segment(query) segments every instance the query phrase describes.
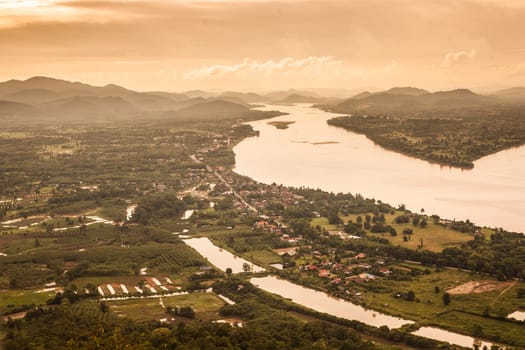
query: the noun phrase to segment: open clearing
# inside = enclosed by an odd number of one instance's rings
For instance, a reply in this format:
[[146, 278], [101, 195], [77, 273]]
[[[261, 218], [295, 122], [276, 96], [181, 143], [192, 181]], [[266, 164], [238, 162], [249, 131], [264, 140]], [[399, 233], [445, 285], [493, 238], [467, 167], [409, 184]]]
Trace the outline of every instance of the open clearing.
[[452, 295], [468, 294], [475, 293], [480, 293], [489, 292], [495, 290], [503, 289], [507, 287], [513, 283], [511, 282], [499, 282], [488, 280], [483, 281], [473, 281], [467, 282], [451, 289], [447, 290], [448, 293]]

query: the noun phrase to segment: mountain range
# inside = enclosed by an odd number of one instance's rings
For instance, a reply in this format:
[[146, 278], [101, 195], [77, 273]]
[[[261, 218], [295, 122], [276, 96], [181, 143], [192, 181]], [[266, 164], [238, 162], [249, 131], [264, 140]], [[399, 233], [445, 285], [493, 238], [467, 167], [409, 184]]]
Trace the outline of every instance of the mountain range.
[[45, 77], [35, 77], [25, 80], [11, 80], [0, 83], [0, 119], [21, 122], [35, 120], [69, 122], [106, 121], [137, 119], [143, 120], [165, 118], [176, 120], [201, 120], [205, 118], [239, 118], [249, 115], [253, 117], [254, 104], [277, 104], [310, 103], [321, 104], [328, 110], [344, 113], [403, 115], [427, 115], [463, 113], [480, 111], [489, 112], [502, 106], [525, 106], [525, 87], [517, 87], [499, 91], [489, 95], [480, 95], [466, 89], [433, 92], [413, 87], [395, 87], [385, 91], [373, 92], [365, 91], [346, 99], [322, 96], [312, 91], [291, 89], [264, 94], [230, 91], [219, 93], [195, 90], [180, 93], [153, 91], [149, 92], [137, 92], [117, 85], [93, 86], [88, 84]]
[[324, 106], [326, 108], [335, 112], [362, 115], [413, 116], [421, 117], [426, 116], [433, 117], [440, 116], [447, 117], [460, 115], [464, 116], [482, 113], [488, 114], [514, 107], [525, 108], [525, 88], [515, 88], [499, 91], [489, 95], [481, 95], [467, 89], [459, 89], [444, 91], [430, 92], [422, 89], [411, 87], [396, 87], [388, 90], [372, 93], [365, 91], [341, 102]]

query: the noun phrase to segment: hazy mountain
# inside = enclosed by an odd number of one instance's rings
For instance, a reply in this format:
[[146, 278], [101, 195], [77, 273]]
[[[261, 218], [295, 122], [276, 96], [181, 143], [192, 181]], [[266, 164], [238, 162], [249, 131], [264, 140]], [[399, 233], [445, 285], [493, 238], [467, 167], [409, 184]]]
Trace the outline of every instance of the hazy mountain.
[[491, 106], [496, 106], [498, 103], [494, 98], [477, 94], [467, 89], [459, 89], [448, 91], [442, 91], [431, 93], [421, 89], [411, 88], [394, 88], [386, 91], [375, 93], [364, 93], [357, 95], [338, 104], [332, 105], [331, 109], [337, 112], [382, 115], [413, 116], [433, 116], [437, 114], [446, 115], [451, 115], [460, 111], [469, 110], [473, 112]]
[[513, 87], [511, 88], [497, 91], [490, 95], [492, 96], [503, 101], [508, 102], [514, 103], [525, 104], [525, 87]]
[[183, 120], [214, 120], [228, 118], [228, 119], [235, 118], [241, 118], [245, 113], [249, 111], [249, 108], [229, 101], [219, 100], [214, 100], [195, 104], [179, 110], [167, 113], [173, 118]]
[[364, 98], [368, 97], [372, 95], [373, 94], [368, 91], [363, 91], [365, 92], [358, 93], [350, 98], [355, 100]]
[[368, 91], [361, 92], [351, 97], [353, 99], [360, 99], [368, 97], [372, 95], [382, 95], [387, 94], [396, 95], [419, 96], [424, 95], [430, 93], [423, 89], [416, 88], [412, 87], [394, 87], [387, 90], [372, 93]]
[[92, 86], [87, 84], [44, 77], [34, 77], [23, 81], [15, 80], [11, 80], [0, 84], [0, 99], [26, 103], [34, 105], [78, 96], [109, 97], [118, 97], [126, 101], [141, 110], [164, 110], [173, 108], [177, 102], [172, 96], [158, 95], [147, 93], [140, 93], [112, 84], [101, 87]]
[[229, 91], [227, 91], [217, 96], [217, 99], [224, 99], [228, 100], [232, 98], [236, 99], [248, 104], [255, 103], [262, 103], [267, 102], [270, 100], [267, 96], [263, 96], [258, 94], [249, 92], [249, 93]]
[[87, 118], [101, 119], [112, 118], [120, 118], [134, 113], [137, 111], [134, 106], [120, 97], [107, 97], [85, 96], [76, 96], [68, 98], [56, 100], [39, 106], [43, 114], [51, 116], [55, 119], [77, 120]]
[[182, 114], [200, 119], [207, 115], [214, 115], [220, 118], [230, 115], [236, 117], [249, 110], [250, 105], [241, 98], [253, 99], [258, 95], [230, 92], [223, 97], [230, 101], [216, 101], [212, 94], [203, 92], [193, 91], [189, 95], [163, 92], [137, 92], [112, 84], [101, 87], [92, 86], [87, 84], [43, 77], [35, 77], [23, 81], [19, 80], [11, 80], [0, 84], [0, 100], [5, 100], [0, 106], [0, 116], [20, 116], [32, 119], [62, 121], [119, 120], [139, 117], [143, 119], [154, 118], [171, 111], [178, 116]]
[[388, 90], [384, 91], [384, 93], [389, 94], [400, 95], [419, 96], [424, 95], [430, 93], [426, 90], [412, 87], [393, 87]]
[[0, 115], [5, 116], [25, 116], [32, 115], [35, 111], [34, 107], [26, 104], [10, 101], [4, 101], [0, 100]]
[[60, 94], [54, 91], [49, 90], [45, 89], [40, 89], [37, 88], [33, 89], [26, 89], [13, 92], [4, 95], [0, 97], [6, 100], [30, 104], [38, 104], [48, 102], [60, 98]]
[[189, 90], [191, 91], [186, 91], [182, 93], [190, 98], [195, 98], [199, 97], [206, 98], [214, 97], [216, 94], [209, 92], [201, 90]]
[[95, 88], [89, 85], [77, 82], [71, 82], [63, 80], [44, 77], [33, 77], [23, 81], [19, 80], [11, 80], [0, 83], [0, 96], [4, 96], [10, 94], [24, 90], [45, 90], [57, 92], [70, 91], [85, 91]]
[[184, 101], [190, 99], [190, 97], [189, 96], [182, 93], [163, 92], [161, 91], [149, 91], [151, 92], [146, 92], [143, 94], [154, 96], [159, 96], [163, 97], [168, 98], [176, 102]]
[[284, 103], [286, 104], [291, 103], [321, 103], [324, 99], [316, 97], [311, 96], [307, 96], [295, 93], [293, 93], [281, 100], [277, 101], [277, 103]]
[[290, 90], [282, 91], [277, 91], [265, 94], [265, 96], [271, 100], [276, 101], [281, 101], [287, 98], [292, 95], [300, 95], [306, 97], [316, 98], [320, 97], [317, 93], [306, 91], [294, 89], [288, 89]]

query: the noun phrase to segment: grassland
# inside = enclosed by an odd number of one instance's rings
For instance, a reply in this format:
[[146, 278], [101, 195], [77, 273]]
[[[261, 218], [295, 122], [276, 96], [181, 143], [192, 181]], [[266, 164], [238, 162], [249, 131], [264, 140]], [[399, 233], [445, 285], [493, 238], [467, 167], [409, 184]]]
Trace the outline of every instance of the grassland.
[[[367, 283], [366, 290], [363, 294], [363, 302], [368, 307], [416, 321], [421, 325], [431, 325], [461, 333], [487, 337], [493, 340], [507, 341], [525, 347], [525, 339], [522, 332], [524, 326], [505, 320], [506, 315], [520, 308], [525, 307], [525, 300], [517, 298], [517, 289], [525, 287], [525, 282], [502, 282], [490, 277], [448, 269], [439, 271], [418, 275], [409, 280], [399, 281], [391, 279], [376, 280]], [[468, 282], [481, 280], [488, 281], [494, 285], [495, 289], [487, 292], [452, 295], [450, 305], [443, 305], [443, 293], [452, 288]], [[412, 290], [415, 295], [415, 301], [410, 301], [395, 296], [398, 293], [405, 293]], [[400, 265], [395, 265], [393, 269], [421, 269], [421, 266], [404, 263]]]
[[[384, 214], [385, 218], [385, 223], [396, 229], [397, 235], [393, 236], [388, 233], [373, 233], [369, 232], [368, 234], [387, 239], [393, 244], [412, 249], [420, 249], [422, 244], [422, 248], [434, 252], [439, 252], [446, 248], [451, 247], [458, 246], [462, 243], [472, 240], [472, 234], [464, 233], [447, 228], [442, 225], [434, 223], [432, 219], [428, 217], [422, 216], [422, 218], [426, 218], [428, 225], [424, 228], [408, 223], [399, 224], [394, 221], [397, 216], [405, 214], [403, 211], [397, 211], [393, 214]], [[345, 223], [349, 220], [356, 221], [358, 215], [349, 215], [341, 217]], [[406, 229], [410, 229], [414, 232], [409, 236], [409, 240], [405, 241], [402, 232]], [[359, 215], [364, 218], [366, 214]]]
[[127, 317], [137, 321], [144, 321], [159, 320], [165, 318], [171, 318], [171, 316], [167, 315], [165, 307], [169, 306], [176, 307], [190, 306], [194, 310], [196, 319], [206, 321], [219, 319], [218, 313], [220, 309], [224, 304], [224, 301], [212, 293], [193, 293], [184, 295], [166, 297], [128, 300], [118, 301], [108, 301], [109, 308], [120, 317]]

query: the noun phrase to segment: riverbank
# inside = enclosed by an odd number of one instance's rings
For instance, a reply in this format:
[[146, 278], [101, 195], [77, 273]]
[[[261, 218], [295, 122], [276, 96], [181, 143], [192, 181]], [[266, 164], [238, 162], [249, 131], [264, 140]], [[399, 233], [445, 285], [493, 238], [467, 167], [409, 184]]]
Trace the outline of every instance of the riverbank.
[[[477, 160], [474, 168], [468, 171], [458, 168], [441, 166], [385, 149], [369, 140], [366, 136], [328, 125], [326, 121], [338, 116], [306, 105], [281, 107], [289, 114], [286, 118], [275, 118], [269, 121], [296, 120], [287, 130], [278, 130], [264, 122], [248, 123], [259, 133], [258, 137], [245, 139], [234, 147], [235, 159], [234, 171], [266, 184], [276, 183], [287, 186], [317, 188], [330, 192], [358, 193], [368, 198], [375, 198], [394, 205], [404, 204], [406, 208], [419, 212], [422, 207], [428, 215], [435, 215], [452, 220], [469, 220], [481, 226], [500, 227], [517, 232], [525, 232], [525, 209], [520, 204], [525, 195], [525, 184], [521, 167], [525, 158], [525, 147], [508, 149]], [[327, 140], [340, 143], [325, 144], [313, 147], [313, 143], [326, 142]], [[266, 109], [275, 109], [274, 105]]]
[[353, 116], [351, 117], [337, 117], [326, 121], [329, 125], [340, 127], [346, 130], [362, 134], [380, 146], [406, 155], [442, 165], [466, 169], [474, 169], [474, 161], [489, 155], [510, 148], [525, 145], [525, 122], [517, 124], [506, 120], [500, 121], [481, 119], [409, 119], [369, 116]]

